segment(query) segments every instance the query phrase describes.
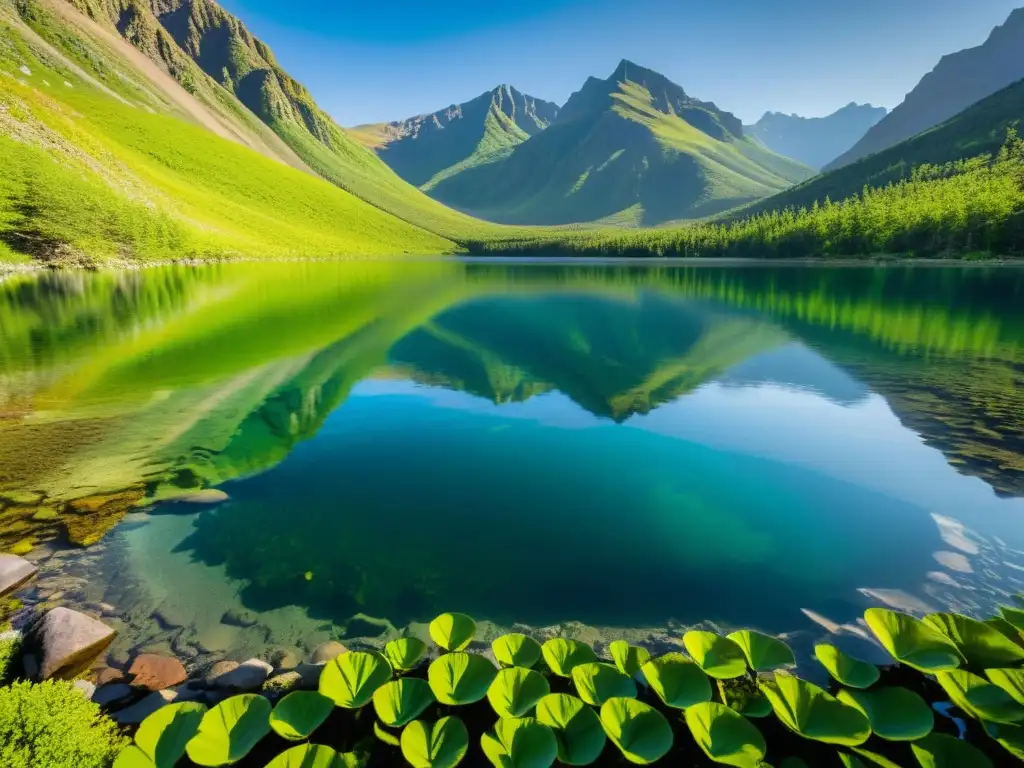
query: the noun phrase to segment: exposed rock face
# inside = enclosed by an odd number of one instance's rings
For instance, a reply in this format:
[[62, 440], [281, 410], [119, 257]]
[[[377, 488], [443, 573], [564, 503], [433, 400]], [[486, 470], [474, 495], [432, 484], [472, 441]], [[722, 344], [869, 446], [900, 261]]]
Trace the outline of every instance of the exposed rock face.
[[5, 554], [0, 554], [0, 598], [14, 591], [31, 579], [38, 573], [38, 569], [31, 563], [20, 556]]
[[755, 137], [773, 151], [798, 160], [813, 168], [820, 168], [851, 148], [868, 130], [886, 116], [887, 110], [883, 107], [875, 107], [870, 104], [851, 103], [825, 117], [809, 118], [777, 112], [766, 112], [757, 123], [743, 128], [746, 133]]
[[39, 679], [55, 678], [70, 679], [88, 667], [89, 663], [107, 647], [115, 636], [114, 630], [97, 620], [76, 611], [62, 607], [54, 607], [33, 625], [27, 638], [27, 647], [35, 649], [40, 659]]
[[155, 691], [171, 687], [184, 682], [187, 678], [186, 670], [180, 661], [174, 658], [152, 654], [142, 654], [134, 660], [129, 670], [129, 674], [134, 676], [132, 682], [133, 686]]

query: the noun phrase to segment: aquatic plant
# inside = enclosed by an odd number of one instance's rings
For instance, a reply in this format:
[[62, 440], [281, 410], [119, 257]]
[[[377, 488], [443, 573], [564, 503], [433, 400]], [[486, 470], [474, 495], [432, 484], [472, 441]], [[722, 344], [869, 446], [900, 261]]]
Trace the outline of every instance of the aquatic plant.
[[381, 654], [374, 652], [353, 651], [344, 653], [327, 663], [321, 673], [318, 690], [333, 701], [337, 706], [350, 709], [357, 709], [369, 703], [375, 691], [392, 677], [392, 670], [389, 663]]
[[519, 667], [510, 667], [499, 671], [487, 691], [487, 697], [494, 711], [502, 718], [518, 718], [526, 716], [534, 707], [538, 701], [551, 691], [547, 679], [536, 671]]
[[432, 724], [417, 720], [406, 726], [401, 735], [401, 751], [407, 762], [414, 768], [453, 768], [461, 762], [467, 752], [469, 744], [468, 732], [464, 723], [458, 717], [445, 717]]
[[817, 659], [837, 682], [852, 688], [867, 688], [877, 682], [880, 676], [880, 671], [875, 666], [854, 658], [834, 646], [827, 644], [820, 644], [815, 647], [815, 655]]
[[435, 700], [428, 682], [415, 678], [404, 678], [389, 682], [377, 689], [373, 696], [373, 705], [379, 720], [390, 728], [401, 728], [424, 712]]
[[476, 631], [476, 625], [473, 619], [465, 614], [457, 613], [446, 613], [437, 617], [430, 623], [428, 628], [430, 636], [439, 647], [449, 652], [464, 650], [472, 640]]
[[599, 707], [610, 698], [634, 698], [636, 694], [636, 686], [631, 677], [618, 670], [615, 666], [603, 663], [594, 662], [577, 665], [572, 669], [571, 676], [575, 688], [581, 699], [588, 704]]
[[151, 714], [140, 726], [134, 737], [134, 743], [122, 751], [115, 762], [115, 768], [171, 768], [185, 755], [187, 745], [197, 733], [207, 709], [205, 705], [195, 702], [182, 702], [164, 707]]
[[713, 702], [707, 702], [685, 709], [685, 720], [696, 742], [708, 757], [715, 762], [742, 768], [756, 768], [761, 765], [767, 748], [764, 738], [758, 730], [749, 720], [725, 705]]
[[510, 633], [493, 640], [491, 647], [497, 661], [504, 666], [514, 666], [532, 668], [539, 662], [542, 656], [541, 646], [536, 640], [520, 633]]
[[227, 699], [206, 712], [203, 716], [196, 734], [187, 744], [186, 749], [189, 759], [201, 766], [217, 767], [236, 762], [245, 756], [270, 730], [271, 704], [267, 699], [256, 694], [241, 694]]
[[673, 741], [673, 735], [670, 724], [663, 714], [649, 705], [634, 699], [624, 698], [613, 698], [605, 702], [600, 708], [600, 720], [607, 735], [629, 761], [640, 764], [650, 764], [662, 758], [671, 748]]
[[562, 677], [569, 677], [574, 667], [580, 664], [597, 661], [597, 657], [591, 647], [573, 640], [562, 638], [554, 638], [545, 642], [542, 647], [542, 656], [549, 669], [555, 674]]
[[430, 688], [439, 702], [453, 706], [469, 704], [479, 701], [484, 698], [497, 672], [491, 662], [482, 656], [461, 652], [455, 652], [443, 656], [433, 661], [428, 669], [428, 680]]
[[485, 733], [481, 738], [481, 746], [485, 755], [496, 768], [549, 768], [557, 757], [557, 742], [553, 731], [533, 718], [501, 718], [494, 726], [492, 730]]
[[395, 672], [406, 672], [414, 669], [425, 655], [428, 649], [426, 643], [416, 637], [407, 637], [389, 641], [384, 647], [383, 654]]
[[270, 716], [270, 726], [278, 735], [287, 740], [296, 741], [308, 738], [326, 719], [334, 708], [334, 701], [318, 692], [298, 690], [287, 694], [276, 704]]
[[618, 669], [624, 674], [633, 677], [650, 658], [651, 654], [647, 649], [631, 645], [623, 640], [618, 640], [610, 643], [608, 649], [613, 661]]
[[581, 699], [567, 694], [548, 694], [536, 704], [536, 719], [553, 730], [557, 741], [559, 762], [567, 765], [578, 766], [589, 765], [599, 757], [606, 743], [606, 736], [600, 720], [593, 709], [585, 705]]

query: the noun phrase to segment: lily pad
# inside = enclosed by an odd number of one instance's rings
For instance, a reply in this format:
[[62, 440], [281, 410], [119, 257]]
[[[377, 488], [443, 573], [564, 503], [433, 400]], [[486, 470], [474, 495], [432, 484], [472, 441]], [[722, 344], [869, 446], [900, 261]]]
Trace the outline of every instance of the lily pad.
[[949, 638], [955, 645], [970, 665], [980, 668], [1011, 666], [1024, 660], [1024, 649], [995, 628], [983, 622], [962, 615], [950, 613], [936, 613], [925, 617], [923, 621]]
[[414, 669], [427, 652], [427, 646], [423, 641], [413, 637], [405, 637], [387, 642], [383, 650], [384, 656], [395, 671], [404, 672]]
[[558, 761], [563, 764], [573, 766], [583, 766], [591, 764], [598, 759], [606, 743], [606, 736], [597, 714], [579, 698], [566, 694], [549, 694], [541, 699], [536, 706], [536, 716], [538, 721], [552, 729], [556, 736], [558, 748]]
[[922, 738], [930, 733], [934, 726], [934, 715], [927, 703], [917, 694], [907, 689], [896, 687], [889, 687], [870, 691], [842, 690], [837, 695], [838, 700], [859, 710], [867, 716], [872, 731], [881, 738], [892, 741], [912, 741]]
[[564, 638], [554, 638], [545, 642], [542, 647], [542, 654], [546, 664], [553, 673], [562, 677], [569, 677], [573, 667], [579, 664], [598, 661], [596, 655], [590, 646], [576, 641]]
[[933, 733], [928, 736], [911, 744], [912, 750], [922, 768], [994, 768], [990, 760], [981, 752], [970, 744], [947, 734]]
[[1000, 612], [1003, 618], [1018, 631], [1024, 631], [1024, 609], [1005, 606], [1000, 606]]
[[1024, 707], [1011, 696], [1006, 690], [979, 676], [964, 670], [953, 670], [936, 674], [936, 679], [956, 706], [976, 719], [992, 722], [1013, 724], [1024, 721]]
[[187, 744], [186, 749], [189, 759], [201, 766], [219, 766], [236, 762], [245, 756], [270, 730], [271, 703], [265, 698], [256, 694], [242, 694], [228, 698], [204, 714], [197, 733]]
[[415, 768], [453, 768], [461, 762], [468, 750], [469, 740], [467, 728], [458, 717], [445, 717], [432, 724], [427, 722], [418, 720], [408, 724], [402, 732], [400, 742], [403, 755], [408, 763]]
[[634, 698], [636, 694], [636, 686], [632, 678], [620, 671], [613, 665], [595, 662], [574, 666], [571, 674], [574, 685], [581, 699], [590, 705], [599, 706], [609, 699], [616, 697]]
[[985, 722], [984, 727], [989, 736], [1020, 761], [1024, 761], [1024, 726], [998, 723], [991, 723]]
[[673, 741], [673, 733], [669, 722], [661, 712], [642, 702], [628, 698], [613, 698], [604, 703], [600, 710], [600, 720], [607, 736], [619, 749], [628, 761], [638, 764], [651, 764], [662, 758], [671, 749]]
[[751, 630], [741, 630], [727, 634], [727, 639], [731, 640], [742, 649], [750, 668], [756, 671], [768, 671], [795, 664], [795, 658], [793, 652], [787, 644], [777, 638]]
[[444, 613], [434, 619], [429, 625], [429, 634], [436, 644], [443, 649], [450, 652], [461, 651], [469, 645], [476, 633], [476, 625], [474, 620], [467, 615], [459, 613]]
[[315, 691], [296, 690], [286, 695], [278, 702], [270, 716], [270, 726], [280, 737], [293, 741], [305, 740], [327, 719], [334, 707], [334, 701]]
[[835, 680], [846, 686], [854, 688], [867, 688], [877, 682], [880, 676], [878, 668], [873, 665], [850, 656], [834, 646], [827, 644], [820, 644], [815, 647], [815, 656]]
[[415, 719], [434, 703], [434, 697], [430, 687], [425, 680], [414, 678], [403, 678], [389, 682], [377, 689], [373, 696], [373, 705], [379, 720], [385, 725], [392, 728], [400, 728]]
[[992, 683], [998, 686], [1005, 691], [1017, 702], [1024, 705], [1024, 670], [1019, 669], [989, 669], [985, 670], [985, 674]]
[[357, 709], [369, 703], [375, 691], [392, 677], [392, 668], [384, 656], [374, 651], [349, 651], [326, 663], [319, 680], [319, 692], [333, 701], [336, 706], [348, 709]]
[[870, 608], [864, 614], [866, 622], [883, 646], [897, 661], [926, 674], [955, 669], [964, 661], [961, 653], [949, 637], [910, 615], [882, 608]]
[[617, 640], [610, 643], [608, 648], [616, 667], [624, 674], [633, 677], [650, 658], [651, 654], [647, 649], [631, 645], [624, 640]]
[[790, 729], [806, 738], [826, 743], [847, 746], [857, 746], [866, 741], [871, 733], [868, 718], [859, 710], [840, 701], [817, 686], [793, 676], [776, 673], [774, 680], [759, 683], [762, 690], [771, 703], [777, 717]]
[[541, 698], [550, 693], [550, 688], [547, 679], [537, 671], [520, 667], [509, 667], [498, 672], [487, 691], [487, 697], [494, 711], [502, 718], [520, 718], [526, 716]]
[[358, 756], [352, 753], [342, 754], [329, 747], [321, 745], [305, 744], [291, 748], [280, 754], [268, 764], [265, 768], [356, 768], [363, 764], [363, 760]]
[[376, 738], [383, 743], [391, 746], [398, 747], [400, 743], [399, 737], [392, 733], [383, 725], [379, 722], [375, 721], [373, 727], [373, 731]]
[[761, 765], [767, 749], [765, 741], [759, 730], [744, 717], [725, 705], [713, 702], [706, 702], [689, 707], [685, 712], [685, 720], [695, 740], [710, 760], [718, 763], [743, 768], [757, 768]]
[[522, 718], [514, 719], [504, 718], [499, 720], [492, 729], [481, 736], [481, 745], [485, 754], [495, 768], [549, 768], [557, 759], [557, 742], [552, 729], [533, 718]]
[[436, 699], [444, 705], [462, 705], [474, 703], [483, 699], [498, 671], [489, 660], [479, 655], [462, 652], [453, 652], [435, 659], [428, 668], [428, 683]]
[[730, 639], [711, 632], [693, 630], [686, 633], [683, 637], [683, 642], [688, 653], [706, 674], [717, 679], [731, 679], [743, 676], [747, 671], [747, 659], [742, 648]]
[[902, 768], [902, 767], [884, 756], [860, 747], [851, 747], [850, 749], [860, 758], [863, 764], [869, 765], [879, 766], [879, 768]]
[[532, 668], [537, 664], [542, 655], [540, 644], [532, 638], [520, 633], [510, 633], [495, 639], [492, 643], [492, 648], [496, 659], [502, 666]]
[[773, 712], [771, 704], [761, 691], [756, 688], [752, 690], [747, 688], [726, 687], [723, 691], [724, 695], [724, 704], [744, 716], [750, 718], [760, 718], [769, 716]]
[[670, 653], [651, 660], [642, 666], [641, 670], [651, 688], [665, 705], [677, 709], [684, 709], [695, 704], [710, 701], [712, 697], [712, 688], [707, 676], [693, 661], [680, 653]]
[[162, 707], [145, 718], [135, 735], [135, 744], [145, 757], [157, 768], [171, 768], [185, 755], [187, 743], [196, 735], [207, 709], [205, 705], [194, 702], [184, 702]]

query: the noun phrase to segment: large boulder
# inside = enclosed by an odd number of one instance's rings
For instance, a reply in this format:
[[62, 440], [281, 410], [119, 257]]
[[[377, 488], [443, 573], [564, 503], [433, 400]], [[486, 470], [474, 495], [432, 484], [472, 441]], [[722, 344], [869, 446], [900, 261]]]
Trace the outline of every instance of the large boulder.
[[56, 678], [71, 679], [87, 668], [90, 664], [111, 642], [115, 635], [114, 630], [97, 620], [76, 611], [63, 607], [54, 607], [33, 624], [26, 639], [26, 647], [35, 651], [39, 660], [38, 679]]
[[153, 654], [141, 654], [135, 658], [128, 672], [133, 676], [132, 685], [138, 688], [145, 688], [151, 691], [155, 691], [172, 687], [184, 682], [187, 678], [186, 670], [180, 661], [175, 658]]
[[36, 575], [39, 571], [31, 562], [17, 555], [0, 554], [0, 598], [16, 590]]

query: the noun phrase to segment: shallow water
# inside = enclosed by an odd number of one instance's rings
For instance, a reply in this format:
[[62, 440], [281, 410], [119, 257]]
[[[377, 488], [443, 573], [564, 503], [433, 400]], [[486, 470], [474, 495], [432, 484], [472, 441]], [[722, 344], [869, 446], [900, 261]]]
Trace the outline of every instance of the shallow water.
[[[1024, 272], [1010, 269], [810, 267], [483, 263], [442, 261], [260, 264], [16, 278], [0, 285], [0, 498], [0, 536], [6, 547], [28, 540], [45, 573], [31, 598], [101, 609], [121, 630], [120, 647], [166, 647], [188, 656], [239, 655], [270, 645], [302, 651], [325, 639], [376, 636], [457, 609], [499, 625], [584, 623], [600, 638], [634, 627], [656, 632], [702, 621], [782, 632], [857, 631], [856, 618], [872, 603], [983, 614], [1022, 585], [1024, 549]], [[209, 507], [172, 500], [200, 488], [221, 488], [230, 500]], [[51, 554], [52, 539], [90, 545]]]

